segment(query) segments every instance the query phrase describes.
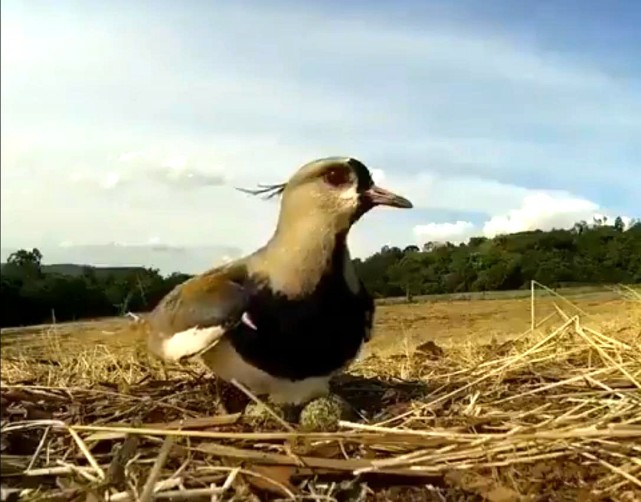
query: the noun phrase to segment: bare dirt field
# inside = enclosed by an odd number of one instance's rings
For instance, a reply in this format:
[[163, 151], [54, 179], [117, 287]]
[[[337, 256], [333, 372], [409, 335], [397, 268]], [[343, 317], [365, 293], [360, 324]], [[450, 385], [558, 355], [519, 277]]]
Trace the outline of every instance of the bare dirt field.
[[[431, 340], [443, 346], [460, 341], [481, 343], [513, 337], [530, 328], [531, 321], [530, 296], [521, 298], [475, 300], [459, 300], [417, 301], [413, 303], [383, 303], [377, 307], [375, 330], [373, 339], [363, 352], [365, 356], [373, 354], [385, 355], [406, 353], [421, 344]], [[110, 318], [101, 320], [2, 329], [2, 356], [23, 355], [27, 352], [41, 352], [50, 343], [55, 345], [54, 350], [86, 350], [93, 345], [129, 349], [142, 343], [137, 332], [130, 329], [129, 318]], [[564, 301], [544, 293], [536, 299], [535, 315], [538, 322], [555, 312], [555, 303], [576, 313], [584, 312], [591, 319], [601, 321], [616, 318], [630, 308], [630, 303], [624, 295], [609, 291], [566, 296]]]
[[475, 300], [446, 300], [380, 305], [377, 312], [375, 337], [347, 375], [337, 378], [334, 389], [354, 406], [355, 417], [341, 422], [338, 430], [321, 433], [299, 433], [293, 424], [273, 423], [258, 428], [245, 422], [241, 409], [252, 398], [231, 385], [220, 385], [197, 364], [164, 367], [147, 355], [142, 341], [125, 318], [2, 330], [2, 485], [7, 494], [33, 500], [343, 500], [489, 500], [493, 502], [575, 500], [641, 500], [641, 295], [629, 289], [556, 297], [548, 294], [535, 299], [535, 330], [531, 329], [530, 297]]
[[[528, 297], [517, 299], [493, 299], [474, 301], [459, 300], [453, 301], [422, 302], [409, 304], [381, 305], [377, 310], [376, 337], [368, 349], [376, 353], [395, 353], [405, 347], [410, 349], [431, 339], [441, 345], [446, 345], [462, 341], [476, 343], [488, 342], [493, 338], [500, 340], [518, 335], [529, 328], [531, 323], [530, 304], [532, 300]], [[616, 293], [603, 292], [575, 297], [570, 297], [573, 304], [587, 314], [588, 318], [604, 320], [615, 318], [629, 307], [629, 302]], [[555, 312], [555, 299], [548, 296], [536, 300], [535, 312], [536, 318], [539, 322]], [[556, 299], [556, 303], [565, 308], [574, 309], [562, 300]], [[579, 312], [575, 308], [573, 313]]]

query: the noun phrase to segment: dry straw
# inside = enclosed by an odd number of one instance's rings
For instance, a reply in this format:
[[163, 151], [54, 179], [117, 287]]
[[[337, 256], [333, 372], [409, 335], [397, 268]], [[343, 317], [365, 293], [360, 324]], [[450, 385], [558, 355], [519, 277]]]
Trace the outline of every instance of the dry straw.
[[72, 351], [53, 333], [27, 346], [2, 347], [2, 492], [16, 493], [27, 499], [139, 501], [166, 500], [255, 500], [266, 498], [320, 500], [391, 500], [490, 500], [501, 502], [524, 500], [641, 500], [641, 294], [632, 288], [621, 286], [616, 290], [626, 301], [610, 322], [598, 327], [589, 315], [565, 297], [558, 297], [552, 313], [543, 318], [537, 310], [536, 290], [555, 296], [555, 292], [533, 282], [531, 326], [521, 334], [501, 343], [463, 344], [445, 350], [443, 354], [408, 355], [402, 363], [406, 375], [409, 360], [412, 380], [398, 379], [399, 359], [368, 358], [352, 368], [352, 376], [337, 382], [337, 389], [352, 402], [363, 419], [342, 422], [338, 432], [303, 434], [274, 414], [273, 427], [253, 431], [243, 420], [242, 414], [229, 409], [235, 401], [260, 400], [241, 385], [230, 389], [201, 374], [199, 367], [161, 367], [125, 335], [122, 343], [80, 345]]

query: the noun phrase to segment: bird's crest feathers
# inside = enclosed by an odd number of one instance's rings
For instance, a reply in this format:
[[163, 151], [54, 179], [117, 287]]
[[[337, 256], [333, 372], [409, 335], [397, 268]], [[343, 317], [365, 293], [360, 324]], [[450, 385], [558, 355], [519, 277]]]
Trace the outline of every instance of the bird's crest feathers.
[[262, 198], [266, 200], [282, 195], [288, 183], [282, 183], [278, 184], [267, 185], [259, 184], [257, 189], [236, 188], [240, 191], [252, 195], [259, 196], [263, 196]]

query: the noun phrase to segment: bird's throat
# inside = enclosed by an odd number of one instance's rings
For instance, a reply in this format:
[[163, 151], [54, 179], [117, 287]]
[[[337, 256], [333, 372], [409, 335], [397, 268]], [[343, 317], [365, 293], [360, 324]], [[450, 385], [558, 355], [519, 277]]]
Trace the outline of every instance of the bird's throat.
[[268, 276], [273, 289], [291, 298], [301, 297], [314, 291], [322, 279], [329, 274], [339, 273], [349, 277], [350, 288], [353, 284], [351, 269], [351, 260], [346, 242], [347, 231], [338, 231], [330, 226], [317, 225], [311, 226], [294, 225], [286, 229], [279, 227], [255, 263], [256, 270], [261, 269], [264, 274]]

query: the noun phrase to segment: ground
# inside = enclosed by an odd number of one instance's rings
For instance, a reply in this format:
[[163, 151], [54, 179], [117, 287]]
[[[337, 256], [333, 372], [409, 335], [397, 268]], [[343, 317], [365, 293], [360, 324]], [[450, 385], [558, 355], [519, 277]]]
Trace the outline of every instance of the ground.
[[127, 318], [2, 330], [2, 485], [33, 499], [52, 494], [63, 500], [88, 500], [87, 493], [114, 500], [144, 499], [154, 489], [158, 498], [219, 500], [305, 497], [320, 500], [488, 500], [499, 502], [526, 500], [638, 500], [641, 493], [641, 296], [630, 289], [613, 290], [564, 292], [562, 297], [539, 291], [536, 298], [533, 331], [530, 296], [486, 295], [486, 299], [423, 298], [413, 303], [384, 303], [378, 306], [374, 338], [347, 375], [337, 378], [333, 388], [353, 405], [357, 418], [342, 423], [338, 432], [312, 435], [296, 433], [293, 425], [275, 421], [259, 430], [249, 427], [239, 413], [250, 398], [235, 387], [221, 385], [197, 365], [163, 367], [149, 357]]

